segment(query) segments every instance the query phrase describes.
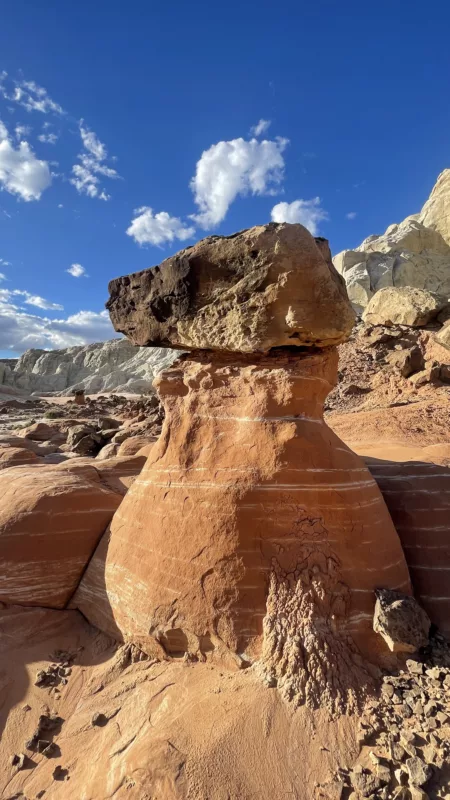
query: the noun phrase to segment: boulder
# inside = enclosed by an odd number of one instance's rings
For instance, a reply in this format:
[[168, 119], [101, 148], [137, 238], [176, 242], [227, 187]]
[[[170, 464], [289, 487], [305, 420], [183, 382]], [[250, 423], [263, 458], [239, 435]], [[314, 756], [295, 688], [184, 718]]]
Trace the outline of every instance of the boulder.
[[414, 346], [414, 347], [393, 352], [387, 357], [390, 364], [398, 369], [401, 375], [406, 378], [423, 370], [425, 366], [425, 362], [423, 352], [419, 346]]
[[54, 443], [63, 443], [65, 440], [65, 436], [61, 432], [59, 425], [43, 423], [44, 422], [38, 422], [18, 431], [18, 434], [26, 439], [30, 439], [37, 442], [46, 442], [50, 441]]
[[0, 470], [15, 466], [34, 463], [35, 464], [39, 464], [39, 458], [32, 450], [28, 450], [24, 448], [20, 448], [8, 446], [0, 446]]
[[359, 458], [332, 433], [323, 420], [323, 401], [337, 380], [337, 353], [335, 347], [307, 355], [286, 350], [267, 356], [206, 353], [191, 354], [158, 378], [157, 385], [166, 410], [164, 429], [91, 560], [73, 602], [100, 629], [136, 643], [148, 653], [210, 658], [235, 666], [256, 662], [261, 673], [291, 702], [347, 708], [371, 679], [360, 654], [370, 663], [384, 664], [390, 653], [372, 629], [374, 590], [378, 585], [399, 586], [409, 592], [409, 576], [400, 543], [378, 488]]
[[19, 466], [0, 472], [0, 559], [2, 574], [0, 589], [0, 600], [7, 603], [62, 608], [72, 595], [99, 539], [109, 523], [122, 498], [119, 494], [101, 485], [95, 470], [86, 468], [84, 473], [76, 474], [60, 466]]
[[300, 224], [268, 223], [227, 237], [211, 236], [165, 260], [160, 266], [111, 281], [109, 285], [110, 298], [107, 304], [114, 327], [119, 332], [125, 333], [134, 344], [189, 349], [207, 348], [220, 351], [263, 352], [282, 346], [312, 347], [337, 344], [346, 340], [353, 326], [354, 315], [349, 304], [343, 282], [332, 265], [326, 240], [316, 242], [309, 232]]
[[96, 461], [108, 459], [117, 455], [119, 450], [120, 445], [116, 443], [110, 443], [101, 448], [96, 457]]
[[146, 459], [142, 454], [131, 456], [111, 456], [105, 459], [77, 458], [69, 462], [65, 461], [59, 465], [60, 468], [73, 474], [83, 476], [100, 483], [123, 497], [143, 468]]
[[427, 325], [430, 321], [436, 317], [440, 310], [446, 306], [448, 301], [444, 298], [426, 291], [411, 287], [395, 288], [391, 287], [380, 289], [370, 300], [363, 314], [363, 319], [366, 324], [375, 325], [405, 325], [415, 327]]
[[84, 424], [80, 424], [69, 428], [67, 436], [67, 447], [74, 452], [81, 456], [95, 456], [105, 443], [106, 440], [91, 426]]
[[428, 639], [431, 623], [429, 617], [413, 597], [394, 590], [384, 589], [376, 589], [377, 598], [373, 622], [373, 629], [383, 637], [392, 652], [399, 652], [414, 653], [428, 644]]
[[142, 448], [153, 444], [157, 439], [157, 437], [143, 435], [130, 437], [120, 444], [118, 454], [120, 456], [129, 456], [134, 455], [140, 452]]

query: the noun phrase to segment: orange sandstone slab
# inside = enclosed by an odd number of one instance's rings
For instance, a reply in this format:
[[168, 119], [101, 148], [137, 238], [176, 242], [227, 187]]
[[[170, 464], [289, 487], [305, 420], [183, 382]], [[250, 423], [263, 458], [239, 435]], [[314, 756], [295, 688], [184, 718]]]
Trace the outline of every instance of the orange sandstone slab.
[[[74, 591], [97, 543], [121, 501], [121, 495], [103, 487], [100, 483], [89, 479], [88, 467], [83, 474], [48, 466], [17, 466], [0, 472], [0, 601], [25, 605], [34, 605], [61, 608], [67, 603]], [[97, 473], [92, 469], [93, 477], [98, 480]]]

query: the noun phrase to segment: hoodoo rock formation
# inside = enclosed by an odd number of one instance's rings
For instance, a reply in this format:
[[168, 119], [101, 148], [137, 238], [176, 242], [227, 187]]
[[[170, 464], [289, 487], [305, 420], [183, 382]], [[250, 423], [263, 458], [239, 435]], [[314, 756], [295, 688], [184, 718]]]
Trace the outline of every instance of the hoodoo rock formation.
[[88, 619], [107, 633], [134, 643], [150, 654], [218, 659], [239, 667], [251, 665], [294, 704], [325, 705], [332, 708], [353, 706], [357, 694], [370, 681], [371, 665], [387, 664], [392, 656], [372, 627], [376, 587], [410, 592], [409, 575], [400, 542], [379, 490], [362, 460], [341, 442], [323, 420], [323, 402], [337, 381], [337, 343], [347, 337], [354, 316], [324, 248], [301, 225], [267, 225], [230, 237], [212, 237], [166, 261], [158, 269], [112, 282], [112, 320], [136, 341], [195, 349], [156, 380], [166, 413], [162, 436], [153, 446], [144, 469], [127, 494], [92, 559], [73, 601]]

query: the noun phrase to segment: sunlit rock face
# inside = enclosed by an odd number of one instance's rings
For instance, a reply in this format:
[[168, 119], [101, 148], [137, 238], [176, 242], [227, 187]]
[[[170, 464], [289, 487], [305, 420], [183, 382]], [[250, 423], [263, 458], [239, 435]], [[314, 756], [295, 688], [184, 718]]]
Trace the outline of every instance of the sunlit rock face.
[[110, 298], [107, 304], [115, 329], [125, 334], [134, 344], [192, 349], [206, 348], [223, 351], [266, 352], [275, 347], [286, 346], [325, 346], [337, 344], [346, 339], [354, 324], [354, 314], [348, 301], [343, 281], [334, 269], [326, 240], [313, 238], [302, 225], [269, 223], [227, 237], [215, 236], [209, 237], [165, 260], [160, 266], [114, 280], [109, 283]]
[[333, 664], [336, 685], [345, 693], [360, 665], [359, 651], [375, 663], [382, 663], [386, 652], [382, 640], [372, 631], [374, 588], [384, 586], [409, 591], [408, 572], [400, 543], [376, 483], [359, 458], [341, 442], [322, 420], [323, 401], [336, 381], [337, 354], [334, 348], [301, 357], [288, 351], [275, 357], [190, 355], [160, 376], [157, 386], [167, 411], [162, 437], [153, 447], [145, 467], [127, 494], [84, 577], [75, 602], [85, 615], [102, 629], [138, 643], [152, 653], [225, 656], [230, 664], [259, 661], [266, 674], [300, 700], [327, 690], [326, 670]]

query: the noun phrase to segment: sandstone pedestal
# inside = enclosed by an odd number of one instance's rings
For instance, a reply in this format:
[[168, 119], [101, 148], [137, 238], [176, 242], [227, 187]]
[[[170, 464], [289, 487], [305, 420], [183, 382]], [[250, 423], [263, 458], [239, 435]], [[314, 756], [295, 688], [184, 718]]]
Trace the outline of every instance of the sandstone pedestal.
[[367, 678], [360, 653], [372, 664], [383, 664], [389, 653], [382, 639], [371, 630], [376, 587], [410, 590], [409, 576], [401, 546], [378, 487], [363, 463], [323, 422], [323, 402], [336, 381], [337, 353], [334, 347], [308, 354], [287, 349], [268, 356], [199, 352], [185, 357], [156, 380], [167, 413], [162, 434], [153, 447], [145, 467], [126, 496], [87, 571], [75, 600], [87, 619], [110, 633], [136, 642], [149, 652], [202, 657], [225, 657], [239, 665], [254, 664], [294, 702], [326, 702], [338, 696], [345, 697]]

